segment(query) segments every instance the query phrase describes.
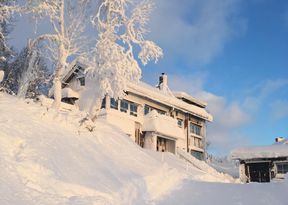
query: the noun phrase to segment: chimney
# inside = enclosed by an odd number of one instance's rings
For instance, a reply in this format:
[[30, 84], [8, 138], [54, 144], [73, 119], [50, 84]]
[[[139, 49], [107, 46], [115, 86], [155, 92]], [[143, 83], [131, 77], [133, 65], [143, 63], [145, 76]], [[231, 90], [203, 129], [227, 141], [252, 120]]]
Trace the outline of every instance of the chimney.
[[276, 137], [275, 140], [276, 143], [284, 141], [286, 139], [283, 137]]
[[168, 76], [164, 73], [162, 73], [159, 77], [159, 81], [158, 88], [161, 90], [163, 90], [163, 87], [164, 89], [168, 87]]

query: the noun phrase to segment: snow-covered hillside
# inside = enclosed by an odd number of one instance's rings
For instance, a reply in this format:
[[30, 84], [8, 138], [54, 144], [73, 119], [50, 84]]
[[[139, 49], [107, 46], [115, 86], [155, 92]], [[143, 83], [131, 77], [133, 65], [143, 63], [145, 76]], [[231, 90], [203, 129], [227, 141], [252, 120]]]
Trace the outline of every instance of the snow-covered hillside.
[[85, 115], [76, 111], [68, 113], [59, 113], [30, 101], [24, 101], [0, 92], [0, 205], [7, 205], [57, 205], [82, 205], [121, 204], [125, 205], [144, 204], [209, 204], [286, 204], [285, 195], [288, 190], [288, 181], [263, 185], [257, 184], [244, 185], [231, 183], [220, 183], [229, 180], [214, 174], [202, 171], [169, 153], [156, 153], [142, 149], [133, 142], [118, 129], [102, 121], [96, 121], [94, 132], [90, 132], [83, 127], [79, 127], [79, 123]]

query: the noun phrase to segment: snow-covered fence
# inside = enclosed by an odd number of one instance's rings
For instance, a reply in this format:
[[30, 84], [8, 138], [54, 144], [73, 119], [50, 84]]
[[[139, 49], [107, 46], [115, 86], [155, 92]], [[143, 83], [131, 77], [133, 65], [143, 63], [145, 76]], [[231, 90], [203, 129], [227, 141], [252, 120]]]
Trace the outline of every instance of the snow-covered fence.
[[235, 182], [236, 180], [231, 176], [230, 175], [218, 172], [217, 170], [210, 166], [205, 162], [197, 159], [195, 157], [179, 148], [177, 148], [176, 154], [181, 158], [190, 163], [195, 167], [202, 171], [206, 173], [208, 173], [219, 178], [223, 178], [223, 181], [226, 182]]

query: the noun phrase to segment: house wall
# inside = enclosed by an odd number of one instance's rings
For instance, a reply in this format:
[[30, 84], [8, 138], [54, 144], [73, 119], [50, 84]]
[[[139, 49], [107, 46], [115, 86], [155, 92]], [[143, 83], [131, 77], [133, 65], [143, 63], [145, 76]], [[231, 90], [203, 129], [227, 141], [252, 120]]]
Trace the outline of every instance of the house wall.
[[143, 120], [139, 117], [132, 116], [127, 113], [124, 113], [114, 109], [108, 109], [106, 110], [102, 110], [102, 114], [101, 112], [98, 117], [101, 118], [103, 118], [107, 120], [107, 122], [118, 127], [119, 128], [129, 136], [130, 136], [133, 141], [135, 141], [135, 122], [137, 122], [141, 124], [143, 123]]
[[[191, 150], [202, 152], [205, 156], [205, 144], [206, 130], [205, 121], [176, 109], [169, 108], [169, 107], [153, 101], [149, 99], [132, 93], [128, 93], [123, 99], [129, 102], [132, 102], [138, 105], [137, 112], [137, 117], [133, 116], [128, 113], [124, 113], [114, 109], [110, 108], [110, 98], [106, 97], [106, 113], [103, 113], [102, 116], [107, 115], [105, 117], [108, 122], [116, 126], [117, 126], [130, 136], [133, 141], [135, 141], [135, 122], [138, 122], [139, 124], [143, 124], [144, 118], [144, 109], [145, 105], [152, 107], [165, 112], [167, 115], [172, 117], [176, 119], [181, 119], [183, 122], [182, 128], [186, 136], [186, 139], [178, 139], [173, 147], [178, 147], [182, 149], [187, 151], [187, 144], [188, 142], [188, 152], [191, 152]], [[195, 135], [190, 132], [190, 121], [201, 126], [201, 135]], [[158, 139], [149, 134], [147, 137], [147, 144], [146, 148], [150, 147], [154, 149], [157, 145], [151, 143], [152, 140], [156, 141]], [[200, 147], [195, 146], [194, 141], [195, 137], [202, 141], [202, 146]]]
[[[269, 164], [269, 174], [270, 180], [274, 178], [279, 178], [279, 179], [283, 178], [284, 174], [283, 175], [278, 173], [277, 166], [278, 163], [283, 163], [283, 162], [288, 164], [288, 160], [286, 160], [282, 158], [274, 158], [264, 159], [260, 158], [262, 159], [256, 159], [242, 160], [240, 161], [239, 170], [239, 177], [241, 181], [241, 182], [246, 183], [251, 181], [252, 171], [250, 170], [250, 166], [253, 165], [261, 164], [265, 163]], [[263, 168], [263, 172], [265, 171]]]

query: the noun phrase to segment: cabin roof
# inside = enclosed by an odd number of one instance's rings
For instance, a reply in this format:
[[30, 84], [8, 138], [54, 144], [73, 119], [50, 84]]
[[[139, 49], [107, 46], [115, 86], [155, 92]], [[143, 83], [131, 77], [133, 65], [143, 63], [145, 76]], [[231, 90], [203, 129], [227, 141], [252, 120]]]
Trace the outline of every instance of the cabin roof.
[[287, 157], [288, 159], [288, 144], [286, 143], [277, 143], [279, 144], [275, 144], [268, 146], [259, 146], [253, 147], [239, 148], [232, 151], [231, 154], [232, 159], [246, 160], [251, 159], [255, 159], [272, 158], [276, 158]]

